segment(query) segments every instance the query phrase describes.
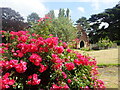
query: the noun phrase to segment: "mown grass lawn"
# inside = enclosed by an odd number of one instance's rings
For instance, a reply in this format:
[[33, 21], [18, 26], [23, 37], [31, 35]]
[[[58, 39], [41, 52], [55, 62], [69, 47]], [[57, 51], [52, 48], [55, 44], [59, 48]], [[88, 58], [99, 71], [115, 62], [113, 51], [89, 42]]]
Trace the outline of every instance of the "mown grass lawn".
[[97, 60], [97, 64], [118, 64], [118, 48], [114, 48], [112, 49], [101, 50], [91, 51], [82, 51], [77, 49], [76, 51], [77, 51], [83, 54], [83, 53], [88, 54], [90, 54], [88, 55], [96, 59]]
[[[98, 65], [107, 65], [109, 66], [105, 67], [98, 68], [99, 74], [98, 78], [104, 81], [105, 83], [106, 88], [118, 88], [118, 81], [120, 84], [120, 81], [118, 79], [118, 66], [114, 66], [112, 65], [117, 65], [119, 63], [120, 65], [120, 60], [118, 63], [118, 58], [120, 59], [118, 56], [120, 55], [120, 53], [118, 53], [118, 50], [120, 50], [120, 47], [116, 48], [103, 50], [91, 51], [87, 51], [75, 50], [83, 54], [89, 54], [89, 56], [96, 58], [97, 64]], [[120, 69], [120, 66], [119, 67]]]

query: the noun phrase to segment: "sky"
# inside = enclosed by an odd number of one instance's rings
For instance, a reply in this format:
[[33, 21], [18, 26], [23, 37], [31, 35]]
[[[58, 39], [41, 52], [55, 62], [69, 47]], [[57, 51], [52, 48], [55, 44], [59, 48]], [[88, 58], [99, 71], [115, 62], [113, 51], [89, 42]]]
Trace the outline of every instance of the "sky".
[[63, 9], [69, 8], [70, 10], [70, 14], [71, 18], [74, 22], [76, 21], [83, 16], [87, 18], [91, 18], [89, 17], [93, 14], [97, 14], [102, 12], [106, 9], [114, 7], [119, 1], [120, 0], [0, 0], [0, 7], [9, 7], [17, 12], [19, 12], [21, 16], [22, 16], [26, 19], [28, 15], [29, 15], [33, 12], [36, 12], [40, 17], [44, 17], [44, 15], [48, 13], [50, 10], [54, 10], [56, 17], [58, 14], [58, 12], [60, 8], [65, 8]]

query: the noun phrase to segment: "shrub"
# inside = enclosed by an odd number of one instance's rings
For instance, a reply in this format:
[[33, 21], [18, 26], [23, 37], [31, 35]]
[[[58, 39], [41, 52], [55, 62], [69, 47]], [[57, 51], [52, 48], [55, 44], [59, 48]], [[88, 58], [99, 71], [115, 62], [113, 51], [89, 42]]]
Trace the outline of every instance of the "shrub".
[[105, 38], [100, 39], [98, 43], [96, 44], [100, 47], [102, 47], [107, 48], [112, 46], [113, 44], [113, 42], [107, 37]]
[[57, 37], [52, 37], [50, 34], [49, 38], [44, 38], [35, 33], [31, 34], [27, 31], [21, 31], [15, 32], [11, 31], [10, 33], [3, 31], [1, 31], [3, 37], [9, 38], [9, 42], [7, 43], [1, 43], [0, 46], [1, 47], [0, 51], [2, 55], [0, 63], [0, 67], [2, 68], [1, 73], [2, 71], [2, 76], [0, 76], [0, 80], [2, 83], [2, 88], [5, 89], [5, 88], [16, 89], [32, 90], [32, 89], [36, 90], [41, 89], [48, 89], [52, 90], [57, 88], [58, 89], [67, 88], [65, 89], [72, 88], [80, 89], [85, 88], [105, 88], [104, 83], [103, 81], [97, 79], [97, 75], [98, 73], [96, 64], [96, 60], [90, 57], [81, 54], [70, 49], [64, 49], [66, 48], [65, 43], [59, 42]]
[[79, 43], [79, 39], [77, 38], [75, 39], [74, 39], [70, 42], [68, 42], [68, 48], [75, 49], [77, 48], [77, 44]]
[[37, 21], [39, 22], [33, 23], [31, 23], [31, 28], [28, 28], [28, 30], [32, 35], [32, 33], [36, 33], [40, 35], [42, 37], [47, 38], [48, 37], [50, 33], [51, 23], [52, 22], [51, 18], [47, 17], [43, 17], [45, 18], [41, 18]]

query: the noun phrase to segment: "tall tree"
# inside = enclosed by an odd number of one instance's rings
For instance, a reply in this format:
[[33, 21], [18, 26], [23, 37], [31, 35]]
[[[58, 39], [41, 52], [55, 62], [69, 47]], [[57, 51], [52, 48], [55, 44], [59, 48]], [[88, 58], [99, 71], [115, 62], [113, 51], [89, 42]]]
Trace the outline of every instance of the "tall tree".
[[24, 30], [25, 27], [27, 27], [27, 23], [24, 23], [24, 19], [19, 13], [14, 10], [13, 10], [10, 8], [0, 8], [0, 11], [2, 11], [2, 13], [0, 13], [1, 15], [0, 16], [2, 16], [2, 28], [1, 26], [2, 30], [9, 31], [15, 31]]
[[[56, 37], [59, 37], [59, 39], [65, 42], [69, 42], [73, 40], [74, 39], [76, 39], [77, 35], [77, 30], [73, 25], [73, 21], [72, 23], [71, 19], [69, 19], [66, 17], [64, 16], [66, 15], [62, 16], [64, 14], [61, 14], [61, 17], [49, 19], [47, 16], [46, 19], [44, 18], [38, 21], [40, 22], [36, 23], [33, 23], [32, 27], [34, 27], [29, 29], [29, 30], [31, 33], [35, 32], [35, 33], [47, 36], [50, 34], [51, 34]], [[65, 11], [60, 9], [61, 13]], [[50, 12], [47, 14], [45, 15], [48, 15], [50, 14]], [[44, 19], [46, 20], [43, 20]]]
[[61, 17], [54, 19], [52, 22], [52, 24], [50, 30], [51, 34], [53, 34], [55, 36], [59, 37], [60, 39], [61, 40], [66, 42], [70, 42], [71, 41], [77, 37], [77, 29], [73, 26], [73, 22], [69, 19], [66, 17]]
[[62, 9], [60, 7], [58, 17], [62, 17], [61, 16]]
[[54, 17], [55, 19], [55, 15], [54, 10], [50, 10], [48, 13], [48, 14], [45, 15], [53, 19]]
[[70, 10], [67, 8], [66, 10], [62, 8], [60, 8], [59, 11], [58, 17], [67, 17], [69, 20], [70, 16]]
[[70, 18], [68, 17], [70, 17], [69, 13], [70, 15], [70, 11], [67, 7], [66, 13], [66, 17]]
[[60, 7], [58, 17], [65, 17], [65, 10], [61, 8]]
[[30, 22], [37, 22], [37, 19], [38, 21], [40, 17], [39, 16], [37, 13], [34, 12], [32, 13], [29, 15], [28, 14], [27, 21]]
[[85, 31], [86, 29], [86, 31], [90, 29], [90, 26], [88, 21], [86, 17], [83, 17], [79, 18], [76, 22], [76, 23], [81, 25], [82, 26]]
[[[93, 28], [94, 34], [92, 37], [97, 36], [97, 38], [95, 39], [103, 38], [107, 36], [108, 36], [110, 40], [115, 41], [119, 41], [120, 43], [119, 39], [120, 41], [120, 3], [118, 3], [115, 7], [108, 9], [107, 9], [103, 12], [98, 14], [92, 15], [90, 19], [89, 17], [89, 21], [94, 24], [90, 26]], [[103, 22], [108, 24], [110, 25], [106, 28], [105, 29], [105, 25], [101, 28], [99, 28], [99, 27]]]

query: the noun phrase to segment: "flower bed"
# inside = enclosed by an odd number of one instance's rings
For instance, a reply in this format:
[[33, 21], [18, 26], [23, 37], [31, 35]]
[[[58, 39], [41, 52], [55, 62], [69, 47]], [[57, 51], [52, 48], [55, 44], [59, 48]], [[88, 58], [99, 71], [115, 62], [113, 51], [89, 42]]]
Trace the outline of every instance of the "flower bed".
[[3, 31], [1, 31], [2, 35], [2, 37], [6, 39], [5, 43], [1, 43], [0, 46], [1, 47], [0, 51], [2, 55], [0, 63], [0, 67], [2, 68], [0, 72], [2, 72], [2, 76], [0, 76], [0, 80], [2, 83], [0, 87], [4, 88], [3, 89], [7, 88], [14, 89], [18, 89], [18, 88], [27, 90], [30, 89], [36, 89], [34, 90], [43, 89], [50, 89], [50, 90], [66, 88], [66, 89], [71, 88], [69, 89], [77, 88], [75, 89], [90, 88], [105, 88], [104, 83], [103, 81], [97, 79], [97, 75], [98, 73], [96, 64], [96, 60], [88, 56], [83, 55], [70, 49], [66, 49], [67, 45], [63, 42], [59, 42], [59, 39], [50, 35], [49, 38], [44, 38], [39, 35], [35, 34], [31, 34], [27, 31], [21, 31], [15, 32], [11, 31], [10, 33]]

